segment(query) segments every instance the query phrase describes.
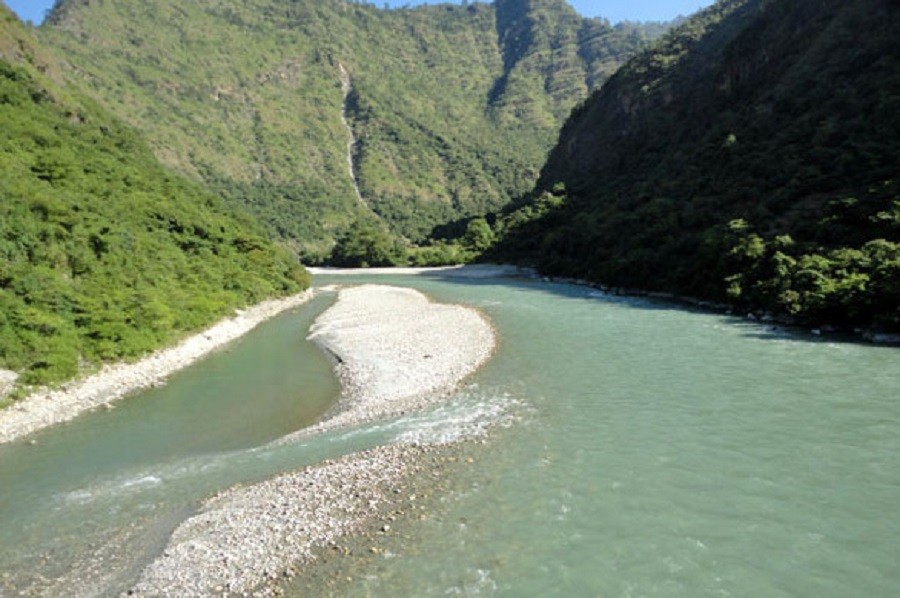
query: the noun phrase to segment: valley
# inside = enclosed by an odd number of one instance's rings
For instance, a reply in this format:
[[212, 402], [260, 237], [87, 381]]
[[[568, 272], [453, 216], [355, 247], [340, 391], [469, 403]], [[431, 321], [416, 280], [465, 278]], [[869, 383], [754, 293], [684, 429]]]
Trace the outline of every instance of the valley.
[[58, 0], [38, 27], [0, 9], [0, 595], [579, 596], [892, 596], [900, 583], [898, 571], [900, 309], [900, 7], [892, 0], [719, 0], [673, 21], [616, 23], [582, 15], [565, 0], [502, 0], [401, 6], [342, 0]]

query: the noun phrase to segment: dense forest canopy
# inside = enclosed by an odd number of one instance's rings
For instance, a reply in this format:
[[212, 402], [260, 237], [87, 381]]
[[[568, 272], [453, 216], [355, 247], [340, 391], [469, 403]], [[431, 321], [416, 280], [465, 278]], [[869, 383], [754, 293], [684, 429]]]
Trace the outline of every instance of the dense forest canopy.
[[494, 256], [538, 262], [544, 271], [581, 277], [615, 286], [666, 291], [732, 303], [747, 309], [767, 310], [812, 322], [900, 330], [900, 43], [900, 6], [889, 0], [862, 0], [850, 3], [833, 0], [722, 0], [667, 35], [654, 47], [628, 63], [605, 86], [572, 113], [528, 201], [502, 218], [506, 238]]
[[575, 276], [610, 285], [691, 295], [819, 323], [900, 331], [900, 17], [892, 0], [722, 0], [669, 31], [664, 24], [619, 24], [581, 17], [563, 0], [510, 0], [389, 10], [337, 0], [100, 1], [60, 0], [40, 30], [26, 28], [6, 8], [0, 8], [0, 366], [21, 373], [26, 384], [57, 382], [112, 359], [135, 357], [253, 301], [297, 291], [309, 283], [297, 258], [343, 265], [438, 264], [489, 257], [537, 264], [547, 273]]
[[55, 80], [61, 70], [7, 9], [0, 5], [0, 230], [0, 367], [21, 373], [23, 384], [50, 383], [74, 376], [107, 360], [134, 357], [199, 328], [251, 302], [300, 290], [309, 284], [306, 273], [286, 250], [277, 248], [250, 216], [237, 214], [218, 197], [160, 165], [142, 137], [74, 88]]
[[[65, 75], [147, 136], [157, 156], [169, 166], [205, 182], [234, 205], [249, 208], [274, 236], [287, 240], [307, 262], [326, 258], [335, 240], [352, 226], [374, 227], [412, 244], [429, 244], [431, 239], [463, 234], [469, 219], [497, 210], [533, 187], [541, 166], [571, 108], [666, 28], [662, 24], [611, 24], [601, 19], [583, 19], [563, 0], [498, 0], [493, 3], [450, 4], [391, 10], [337, 0], [230, 0], [187, 2], [173, 0], [61, 1], [40, 30], [41, 39], [66, 61]], [[352, 157], [366, 206], [357, 201], [347, 167], [347, 132], [342, 122], [342, 70], [350, 77], [346, 111], [357, 140]]]

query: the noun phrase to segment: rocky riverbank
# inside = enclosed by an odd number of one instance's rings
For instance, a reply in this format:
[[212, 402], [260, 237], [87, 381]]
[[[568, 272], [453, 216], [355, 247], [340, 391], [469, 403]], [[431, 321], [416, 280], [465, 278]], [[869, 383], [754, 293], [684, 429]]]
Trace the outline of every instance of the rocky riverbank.
[[331, 357], [344, 391], [338, 406], [320, 423], [282, 440], [286, 442], [315, 433], [403, 415], [433, 405], [457, 387], [458, 383], [488, 360], [496, 345], [495, 334], [489, 322], [477, 311], [463, 306], [435, 303], [419, 292], [411, 289], [378, 285], [365, 285], [341, 290], [337, 302], [317, 319], [310, 331], [309, 338]]
[[[453, 454], [465, 441], [429, 445], [406, 443], [378, 447], [282, 475], [256, 485], [231, 488], [206, 501], [198, 513], [177, 528], [162, 555], [144, 570], [130, 594], [143, 595], [278, 594], [283, 581], [330, 549], [340, 552], [340, 539], [368, 533], [389, 533], [390, 519], [416, 499], [411, 488], [442, 475], [443, 464], [457, 461]], [[372, 285], [343, 289], [336, 304], [318, 318], [309, 336], [332, 356], [345, 390], [338, 410], [314, 431], [355, 425], [427, 406], [446, 396], [491, 356], [497, 342], [493, 329], [482, 315], [471, 308], [435, 303], [415, 290]]]
[[410, 478], [425, 475], [440, 475], [441, 455], [448, 447], [416, 446], [406, 444], [379, 447], [326, 462], [246, 487], [236, 487], [225, 491], [206, 502], [200, 514], [188, 520], [175, 531], [163, 555], [146, 569], [130, 594], [152, 596], [167, 595], [176, 596], [220, 594], [235, 595], [272, 595], [278, 593], [277, 584], [296, 576], [303, 567], [318, 560], [316, 554], [324, 549], [340, 554], [342, 538], [360, 534], [374, 521], [386, 521], [378, 526], [381, 533], [390, 532], [389, 513], [401, 512], [410, 496]]
[[291, 297], [263, 302], [247, 309], [237, 311], [235, 316], [224, 320], [202, 332], [186, 339], [175, 346], [158, 351], [136, 363], [123, 363], [105, 366], [97, 373], [83, 379], [65, 384], [57, 389], [41, 389], [0, 412], [0, 444], [11, 442], [41, 429], [71, 420], [85, 411], [108, 405], [134, 392], [162, 384], [169, 375], [187, 366], [245, 334], [261, 323], [288, 309], [301, 305], [313, 296], [312, 290]]
[[13, 388], [19, 376], [16, 372], [0, 369], [0, 399], [3, 399]]

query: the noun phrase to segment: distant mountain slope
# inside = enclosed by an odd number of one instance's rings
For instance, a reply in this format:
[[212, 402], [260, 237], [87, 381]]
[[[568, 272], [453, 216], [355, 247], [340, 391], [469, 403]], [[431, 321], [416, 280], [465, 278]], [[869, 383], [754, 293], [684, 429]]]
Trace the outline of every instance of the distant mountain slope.
[[218, 198], [160, 165], [137, 133], [122, 124], [73, 87], [54, 80], [60, 69], [5, 6], [0, 5], [0, 298], [0, 368], [20, 372], [25, 384], [56, 382], [105, 361], [136, 356], [205, 325], [247, 303], [301, 289], [308, 283], [306, 274], [284, 250], [275, 248], [249, 216], [235, 216]]
[[509, 229], [501, 254], [538, 260], [546, 271], [585, 277], [612, 285], [668, 291], [732, 302], [747, 308], [767, 309], [813, 321], [897, 329], [900, 324], [900, 72], [900, 7], [888, 0], [723, 0], [668, 35], [660, 44], [630, 62], [571, 116], [543, 171], [533, 201], [506, 219]]
[[498, 0], [492, 5], [476, 3], [387, 10], [340, 0], [230, 0], [183, 2], [175, 0], [60, 1], [40, 34], [66, 60], [70, 76], [91, 90], [105, 105], [147, 134], [158, 157], [171, 166], [205, 180], [236, 202], [249, 207], [277, 234], [289, 240], [309, 259], [325, 254], [333, 237], [355, 220], [372, 217], [356, 198], [347, 166], [348, 133], [342, 122], [342, 68], [348, 75], [347, 115], [358, 140], [351, 156], [365, 202], [397, 232], [417, 241], [427, 238], [438, 225], [496, 209], [531, 188], [562, 123], [572, 107], [658, 32], [660, 27], [612, 26], [602, 21], [583, 19], [563, 0]]

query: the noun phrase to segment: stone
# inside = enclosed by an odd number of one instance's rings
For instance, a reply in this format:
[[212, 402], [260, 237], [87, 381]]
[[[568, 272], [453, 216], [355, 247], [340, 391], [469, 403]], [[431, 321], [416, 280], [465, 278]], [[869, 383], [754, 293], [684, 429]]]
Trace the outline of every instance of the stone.
[[[282, 474], [260, 483], [233, 487], [210, 498], [172, 533], [166, 551], [143, 571], [133, 589], [137, 595], [204, 595], [219, 584], [235, 595], [249, 593], [272, 594], [274, 586], [265, 572], [324, 562], [352, 552], [342, 546], [347, 536], [361, 536], [376, 528], [378, 536], [392, 531], [391, 525], [383, 522], [387, 511], [397, 513], [416, 488], [413, 476], [427, 470], [428, 461], [435, 458], [422, 448], [429, 444], [449, 449], [463, 440], [410, 438]], [[449, 397], [458, 384], [490, 357], [497, 342], [492, 328], [480, 313], [469, 308], [431, 303], [423, 294], [407, 289], [366, 285], [342, 291], [336, 304], [316, 320], [311, 337], [323, 349], [342, 356], [333, 365], [343, 386], [342, 409], [321, 424], [276, 442], [283, 445], [325, 430], [376, 421], [400, 412], [423, 409]], [[189, 550], [188, 546], [198, 544], [209, 547], [208, 551]], [[418, 358], [425, 352], [433, 357], [425, 361]], [[414, 376], [396, 376], [404, 371], [415, 372]]]
[[8, 370], [0, 369], [0, 398], [2, 398], [9, 394], [13, 389], [19, 377], [18, 373]]

